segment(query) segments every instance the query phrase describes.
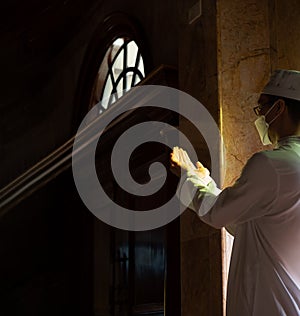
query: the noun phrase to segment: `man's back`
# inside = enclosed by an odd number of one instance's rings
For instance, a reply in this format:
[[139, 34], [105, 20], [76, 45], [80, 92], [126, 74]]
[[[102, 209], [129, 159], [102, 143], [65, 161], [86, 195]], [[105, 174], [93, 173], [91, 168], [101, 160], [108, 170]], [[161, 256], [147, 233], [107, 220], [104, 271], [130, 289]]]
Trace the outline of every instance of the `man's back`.
[[[280, 141], [278, 148], [272, 151], [266, 151], [256, 154], [256, 163], [247, 171], [262, 177], [270, 179], [269, 188], [261, 187], [261, 191], [267, 189], [274, 192], [271, 201], [266, 197], [266, 203], [261, 203], [254, 217], [237, 224], [234, 246], [231, 262], [228, 289], [228, 297], [227, 312], [228, 316], [240, 315], [267, 316], [285, 315], [290, 316], [300, 315], [300, 137], [291, 136]], [[249, 200], [244, 203], [256, 203]], [[240, 181], [243, 182], [243, 173]], [[254, 194], [251, 199], [256, 199]], [[265, 166], [266, 161], [269, 167]], [[262, 178], [262, 182], [267, 180]]]

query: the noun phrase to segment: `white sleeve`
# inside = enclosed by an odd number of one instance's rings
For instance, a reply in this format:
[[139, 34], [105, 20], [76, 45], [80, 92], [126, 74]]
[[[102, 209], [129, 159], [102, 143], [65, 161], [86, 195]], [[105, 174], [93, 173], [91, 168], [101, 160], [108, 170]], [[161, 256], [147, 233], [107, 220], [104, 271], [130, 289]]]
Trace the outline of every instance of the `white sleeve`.
[[[217, 190], [214, 182], [207, 187], [195, 186], [193, 177], [188, 176], [183, 186], [185, 192], [189, 190], [192, 197], [192, 201], [188, 207], [192, 209], [197, 213], [201, 220], [216, 228], [227, 227], [233, 227], [244, 222], [263, 216], [268, 213], [276, 199], [278, 188], [278, 176], [270, 160], [262, 153], [257, 153], [250, 158], [244, 168], [240, 177], [233, 186], [227, 188], [222, 191]], [[184, 194], [184, 191], [180, 191]]]
[[188, 208], [196, 212], [199, 217], [203, 216], [209, 211], [216, 201], [217, 198], [221, 191], [217, 186], [214, 180], [210, 176], [208, 181], [203, 181], [197, 174], [192, 171], [188, 171], [185, 175], [181, 181], [179, 187], [180, 188], [178, 192], [179, 198], [182, 204]]

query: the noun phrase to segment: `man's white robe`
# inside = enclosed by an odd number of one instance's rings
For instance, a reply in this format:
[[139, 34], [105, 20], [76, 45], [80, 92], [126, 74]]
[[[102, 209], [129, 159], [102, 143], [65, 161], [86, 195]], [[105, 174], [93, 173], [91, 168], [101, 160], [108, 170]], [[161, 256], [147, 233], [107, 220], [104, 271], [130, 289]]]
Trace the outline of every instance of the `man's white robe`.
[[240, 177], [233, 186], [227, 188], [222, 191], [217, 188], [213, 182], [205, 188], [194, 174], [189, 173], [180, 193], [182, 201], [189, 195], [193, 197], [190, 207], [197, 213], [201, 220], [216, 228], [227, 227], [234, 228], [234, 242], [229, 273], [227, 300], [227, 316], [300, 316], [300, 137], [290, 136], [279, 141], [277, 147], [273, 150], [263, 151], [255, 154], [249, 159], [242, 172]]

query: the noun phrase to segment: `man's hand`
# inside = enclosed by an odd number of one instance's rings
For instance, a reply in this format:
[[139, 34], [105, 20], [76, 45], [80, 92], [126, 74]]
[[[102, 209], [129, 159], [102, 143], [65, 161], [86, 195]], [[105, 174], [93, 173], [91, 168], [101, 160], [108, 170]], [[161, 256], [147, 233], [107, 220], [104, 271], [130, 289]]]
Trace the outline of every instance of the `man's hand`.
[[206, 168], [198, 161], [195, 166], [190, 159], [186, 151], [181, 148], [177, 147], [173, 147], [173, 151], [171, 154], [171, 166], [170, 170], [180, 178], [181, 170], [185, 172], [189, 171], [193, 171], [198, 177], [206, 183], [211, 181], [209, 170]]
[[201, 164], [198, 160], [198, 162], [196, 162], [196, 168], [197, 166], [196, 172], [199, 177], [203, 179], [204, 179], [210, 176], [210, 174], [209, 170], [202, 165], [202, 162]]
[[186, 151], [176, 146], [176, 147], [173, 148], [173, 152], [171, 154], [171, 167], [177, 169], [177, 170], [181, 168], [184, 171], [195, 170], [196, 168], [190, 159]]

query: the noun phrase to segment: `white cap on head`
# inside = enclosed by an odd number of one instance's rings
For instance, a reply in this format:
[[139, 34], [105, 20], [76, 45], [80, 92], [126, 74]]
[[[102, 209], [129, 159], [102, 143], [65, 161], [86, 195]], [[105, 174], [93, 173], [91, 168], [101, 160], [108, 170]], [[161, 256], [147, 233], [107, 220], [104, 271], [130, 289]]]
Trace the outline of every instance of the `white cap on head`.
[[286, 98], [298, 100], [300, 101], [300, 72], [293, 70], [275, 70], [271, 76], [269, 81], [262, 91], [262, 94], [266, 94], [284, 97]]

